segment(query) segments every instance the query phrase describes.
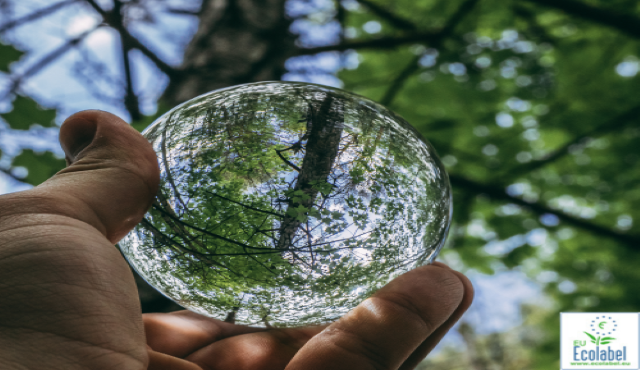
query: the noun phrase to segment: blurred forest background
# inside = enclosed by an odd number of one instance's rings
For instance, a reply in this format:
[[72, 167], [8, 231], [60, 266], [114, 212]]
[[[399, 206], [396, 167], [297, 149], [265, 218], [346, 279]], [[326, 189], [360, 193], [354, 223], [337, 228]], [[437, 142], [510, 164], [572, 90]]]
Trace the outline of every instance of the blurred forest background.
[[[58, 126], [73, 112], [94, 107], [121, 115], [140, 131], [162, 113], [181, 102], [214, 89], [249, 82], [280, 79], [312, 82], [340, 87], [380, 102], [406, 118], [434, 145], [448, 169], [454, 191], [454, 223], [440, 259], [470, 276], [479, 291], [473, 309], [421, 367], [432, 369], [550, 369], [559, 367], [559, 311], [640, 311], [640, 233], [637, 226], [640, 215], [640, 3], [630, 0], [219, 0], [188, 1], [154, 0], [0, 0], [0, 194], [39, 184], [65, 165], [57, 141]], [[144, 311], [169, 311], [177, 307], [139, 281]]]

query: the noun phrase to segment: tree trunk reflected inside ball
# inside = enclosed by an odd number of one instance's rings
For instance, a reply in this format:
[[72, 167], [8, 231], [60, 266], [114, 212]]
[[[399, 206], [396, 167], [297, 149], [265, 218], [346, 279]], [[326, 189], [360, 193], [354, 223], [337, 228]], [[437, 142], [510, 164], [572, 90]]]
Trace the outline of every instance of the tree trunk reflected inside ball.
[[219, 320], [232, 315], [239, 324], [290, 326], [331, 321], [341, 316], [399, 274], [432, 261], [444, 243], [450, 222], [451, 194], [447, 175], [433, 148], [405, 121], [385, 108], [365, 98], [336, 89], [304, 83], [269, 82], [242, 85], [212, 92], [190, 100], [162, 116], [143, 133], [151, 142], [158, 156], [161, 172], [161, 186], [153, 206], [139, 225], [120, 242], [121, 249], [131, 265], [155, 288], [184, 307]]

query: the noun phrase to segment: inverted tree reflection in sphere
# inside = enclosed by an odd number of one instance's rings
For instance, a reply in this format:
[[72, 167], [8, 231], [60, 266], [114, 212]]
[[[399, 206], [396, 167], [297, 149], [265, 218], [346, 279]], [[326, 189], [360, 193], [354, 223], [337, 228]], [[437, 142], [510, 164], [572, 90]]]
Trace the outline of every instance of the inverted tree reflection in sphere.
[[121, 249], [132, 266], [154, 287], [187, 309], [216, 318], [234, 317], [238, 323], [288, 326], [329, 321], [341, 316], [391, 279], [415, 267], [431, 262], [443, 245], [450, 221], [451, 199], [447, 176], [433, 149], [408, 123], [385, 108], [367, 99], [337, 89], [302, 83], [269, 82], [243, 85], [212, 92], [188, 101], [162, 116], [144, 132], [156, 151], [161, 169], [161, 187], [152, 208], [138, 226], [120, 242]]

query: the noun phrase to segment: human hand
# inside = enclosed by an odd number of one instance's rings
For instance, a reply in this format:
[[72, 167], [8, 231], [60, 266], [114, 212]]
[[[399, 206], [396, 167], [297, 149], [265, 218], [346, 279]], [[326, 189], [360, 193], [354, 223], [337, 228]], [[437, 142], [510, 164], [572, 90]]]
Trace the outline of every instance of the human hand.
[[442, 264], [424, 266], [400, 276], [338, 321], [328, 326], [287, 329], [252, 328], [211, 319], [186, 311], [167, 314], [141, 314], [133, 276], [125, 261], [113, 245], [140, 221], [157, 191], [159, 175], [155, 154], [146, 140], [122, 120], [106, 112], [84, 111], [71, 116], [60, 129], [60, 140], [70, 165], [43, 184], [31, 190], [0, 196], [0, 369], [116, 369], [183, 370], [350, 369], [411, 369], [433, 348], [470, 305], [473, 291], [468, 279]]

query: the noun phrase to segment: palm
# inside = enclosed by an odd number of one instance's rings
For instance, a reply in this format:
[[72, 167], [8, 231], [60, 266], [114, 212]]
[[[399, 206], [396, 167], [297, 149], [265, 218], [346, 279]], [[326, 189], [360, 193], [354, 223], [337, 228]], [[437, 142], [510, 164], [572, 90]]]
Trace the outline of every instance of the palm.
[[[154, 351], [183, 359], [198, 365], [203, 369], [220, 370], [242, 370], [246, 369], [259, 370], [284, 370], [296, 354], [317, 334], [329, 325], [284, 329], [260, 328], [237, 325], [206, 317], [186, 310], [167, 314], [144, 314], [143, 318], [148, 345]], [[432, 333], [422, 344], [411, 350], [401, 369], [411, 369], [431, 351], [450, 327], [470, 304], [472, 290], [465, 280], [466, 297], [457, 312], [443, 325]], [[415, 278], [405, 279], [405, 285], [415, 283]], [[434, 262], [433, 266], [446, 267], [443, 263]], [[358, 320], [360, 315], [351, 315], [351, 320]], [[319, 346], [312, 342], [306, 348]], [[149, 370], [157, 370], [152, 365]], [[158, 366], [158, 370], [165, 369]]]
[[310, 338], [322, 330], [324, 326], [289, 329], [272, 329], [256, 328], [233, 324], [209, 318], [187, 311], [180, 311], [168, 314], [147, 314], [143, 316], [148, 345], [155, 351], [182, 358], [199, 365], [204, 369], [228, 369], [241, 370], [246, 369], [261, 370], [284, 369], [295, 354]]

